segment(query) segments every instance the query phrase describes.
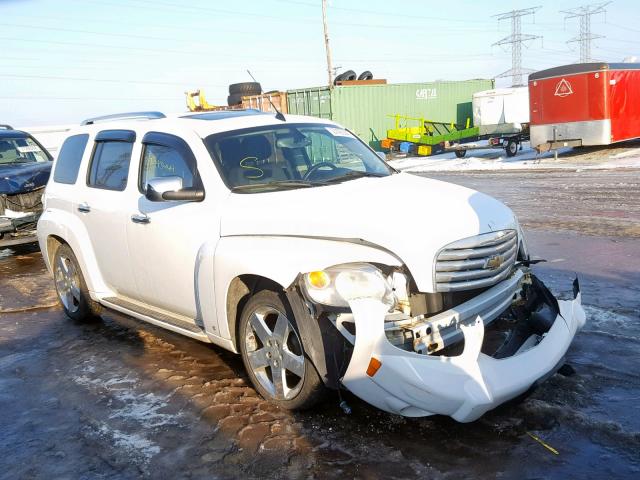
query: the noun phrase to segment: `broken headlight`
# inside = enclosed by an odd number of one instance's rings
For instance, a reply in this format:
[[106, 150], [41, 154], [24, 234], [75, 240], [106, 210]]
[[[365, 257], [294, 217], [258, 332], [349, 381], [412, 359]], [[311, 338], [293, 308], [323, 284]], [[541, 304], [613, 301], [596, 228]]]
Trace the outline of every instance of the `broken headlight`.
[[371, 264], [363, 263], [354, 263], [334, 266], [324, 270], [311, 272], [304, 274], [304, 285], [308, 298], [314, 302], [325, 305], [337, 307], [349, 307], [349, 301], [362, 298], [374, 298], [391, 307], [395, 305], [396, 301], [392, 288], [380, 270]]

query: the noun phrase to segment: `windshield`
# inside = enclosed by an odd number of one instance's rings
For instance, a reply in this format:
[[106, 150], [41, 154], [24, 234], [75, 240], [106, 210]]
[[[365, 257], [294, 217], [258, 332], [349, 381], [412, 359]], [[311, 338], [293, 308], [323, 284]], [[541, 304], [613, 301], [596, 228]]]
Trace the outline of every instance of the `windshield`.
[[33, 139], [28, 138], [0, 138], [0, 166], [5, 165], [21, 164], [26, 163], [39, 163], [49, 161], [49, 157]]
[[205, 143], [227, 185], [233, 190], [250, 192], [276, 189], [309, 187], [344, 181], [365, 176], [386, 176], [394, 172], [386, 163], [360, 140], [343, 128], [324, 124], [284, 124], [276, 126], [260, 127], [212, 135], [205, 139]]

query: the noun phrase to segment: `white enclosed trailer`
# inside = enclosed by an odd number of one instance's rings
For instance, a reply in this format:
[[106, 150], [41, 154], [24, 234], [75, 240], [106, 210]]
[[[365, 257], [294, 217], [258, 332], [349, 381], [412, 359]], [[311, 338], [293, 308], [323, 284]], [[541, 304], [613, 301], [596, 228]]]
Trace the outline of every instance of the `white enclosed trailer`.
[[503, 88], [483, 91], [475, 93], [472, 100], [474, 125], [479, 128], [480, 135], [500, 135], [514, 133], [521, 133], [528, 130], [529, 118], [529, 100], [528, 87]]
[[504, 148], [508, 157], [515, 156], [521, 147], [523, 141], [529, 140], [529, 100], [528, 87], [513, 87], [481, 91], [473, 94], [472, 103], [474, 126], [478, 128], [478, 140], [486, 140], [486, 143], [469, 143], [452, 145], [449, 149], [454, 151], [458, 158], [463, 158], [468, 150], [475, 150]]

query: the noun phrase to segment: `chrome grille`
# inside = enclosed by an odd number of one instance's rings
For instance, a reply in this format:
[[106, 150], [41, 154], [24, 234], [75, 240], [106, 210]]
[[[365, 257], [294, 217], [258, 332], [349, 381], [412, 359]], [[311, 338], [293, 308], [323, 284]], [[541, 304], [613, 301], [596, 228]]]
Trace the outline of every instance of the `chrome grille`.
[[437, 292], [449, 292], [476, 289], [491, 286], [508, 277], [516, 261], [518, 248], [518, 238], [515, 230], [502, 230], [463, 239], [450, 244], [441, 250], [436, 260], [435, 269], [435, 283]]

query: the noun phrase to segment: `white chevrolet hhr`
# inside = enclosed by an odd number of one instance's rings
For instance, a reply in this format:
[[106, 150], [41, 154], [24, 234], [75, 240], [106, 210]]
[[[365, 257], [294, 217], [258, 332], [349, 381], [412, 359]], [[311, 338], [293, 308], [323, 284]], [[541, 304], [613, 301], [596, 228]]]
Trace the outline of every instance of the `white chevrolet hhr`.
[[80, 321], [108, 308], [241, 354], [250, 380], [261, 395], [288, 409], [307, 408], [319, 400], [327, 389], [345, 388], [380, 409], [406, 416], [448, 415], [461, 422], [472, 421], [497, 405], [523, 393], [558, 369], [584, 318], [578, 284], [574, 282], [574, 299], [558, 301], [532, 272], [523, 234], [511, 210], [491, 197], [463, 187], [398, 172], [348, 130], [328, 120], [247, 110], [201, 113], [169, 118], [155, 111], [87, 119], [63, 143], [44, 196], [44, 211], [37, 226], [40, 245], [66, 315]]

